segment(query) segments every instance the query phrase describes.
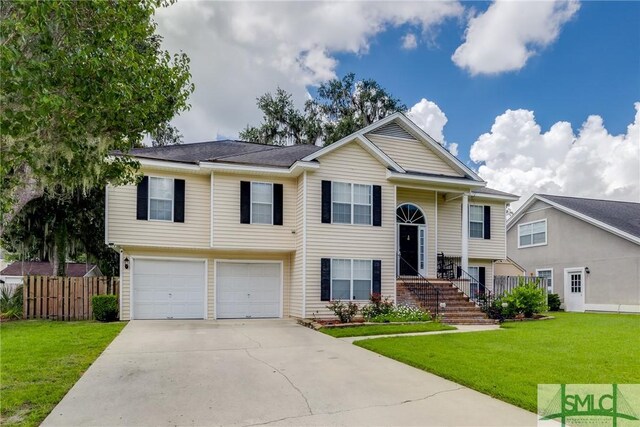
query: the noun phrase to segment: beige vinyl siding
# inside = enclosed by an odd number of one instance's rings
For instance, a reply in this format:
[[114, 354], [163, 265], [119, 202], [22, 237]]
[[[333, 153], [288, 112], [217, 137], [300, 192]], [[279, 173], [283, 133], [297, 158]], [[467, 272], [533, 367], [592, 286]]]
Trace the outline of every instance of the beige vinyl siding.
[[404, 139], [372, 134], [368, 134], [367, 138], [397, 163], [405, 170], [454, 176], [464, 176], [450, 166], [432, 150], [419, 141], [414, 139]]
[[504, 259], [507, 257], [506, 250], [506, 234], [505, 230], [506, 216], [505, 206], [504, 202], [498, 202], [479, 199], [470, 196], [469, 204], [488, 206], [491, 208], [491, 239], [483, 239], [469, 238], [469, 258], [475, 258]]
[[[297, 183], [296, 179], [261, 177], [246, 175], [215, 173], [213, 179], [213, 208], [214, 212], [213, 229], [213, 247], [217, 249], [237, 249], [286, 250], [295, 250], [296, 211]], [[283, 225], [251, 224], [240, 224], [240, 181], [247, 181], [277, 183], [283, 184]]]
[[435, 218], [435, 192], [427, 190], [419, 190], [411, 188], [407, 188], [397, 187], [397, 206], [406, 203], [411, 203], [419, 207], [423, 212], [426, 218], [427, 227], [427, 277], [436, 277], [436, 265], [437, 261], [436, 250], [435, 227], [436, 223]]
[[210, 175], [183, 174], [164, 171], [144, 170], [145, 175], [181, 179], [185, 179], [185, 223], [161, 221], [136, 220], [137, 202], [137, 185], [120, 186], [116, 187], [109, 186], [107, 190], [108, 194], [107, 219], [108, 227], [108, 241], [117, 245], [131, 245], [177, 247], [197, 247], [204, 248], [209, 247], [210, 211]]
[[[322, 317], [333, 316], [326, 308], [327, 302], [320, 299], [320, 270], [321, 258], [378, 259], [382, 261], [382, 294], [395, 298], [395, 188], [386, 181], [386, 168], [356, 143], [350, 143], [320, 158], [320, 169], [307, 175], [307, 259], [306, 312], [307, 317], [317, 316]], [[321, 220], [321, 180], [327, 180], [361, 184], [382, 185], [382, 227], [364, 225], [323, 224]]]
[[492, 265], [492, 261], [484, 259], [479, 259], [469, 258], [469, 266], [478, 267], [485, 267], [485, 285], [488, 289], [493, 290], [493, 277], [494, 277]]
[[[491, 205], [491, 239], [481, 239], [469, 238], [469, 258], [506, 259], [505, 238], [505, 206], [504, 202], [487, 201], [479, 198], [469, 197], [469, 204], [484, 205]], [[438, 202], [438, 252], [457, 256], [461, 256], [461, 210], [462, 201], [461, 197], [445, 203], [444, 196], [440, 196]]]
[[296, 217], [296, 232], [295, 236], [296, 252], [292, 256], [292, 270], [291, 305], [290, 312], [292, 317], [303, 317], [303, 311], [302, 307], [303, 303], [303, 228], [303, 197], [304, 175], [301, 175], [297, 181]]
[[[283, 317], [290, 317], [290, 308], [291, 302], [290, 298], [291, 284], [291, 261], [293, 254], [286, 253], [282, 254], [257, 252], [218, 251], [204, 250], [163, 249], [130, 247], [124, 249], [124, 256], [135, 262], [136, 257], [178, 258], [189, 259], [207, 259], [207, 319], [215, 319], [215, 299], [216, 291], [215, 276], [215, 261], [232, 260], [273, 261], [282, 261], [283, 265], [282, 271], [283, 275]], [[120, 293], [121, 305], [121, 320], [130, 320], [131, 310], [130, 300], [131, 296], [131, 274], [132, 270], [131, 265], [128, 270], [123, 270]]]

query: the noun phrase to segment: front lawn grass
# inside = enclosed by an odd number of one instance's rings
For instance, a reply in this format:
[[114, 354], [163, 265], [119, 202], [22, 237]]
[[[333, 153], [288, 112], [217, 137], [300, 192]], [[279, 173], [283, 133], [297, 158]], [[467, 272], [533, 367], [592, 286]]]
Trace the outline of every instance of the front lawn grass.
[[453, 330], [457, 328], [438, 322], [429, 322], [425, 323], [403, 324], [383, 324], [347, 327], [320, 328], [320, 331], [326, 334], [337, 338], [346, 337], [384, 335], [420, 332], [428, 332], [448, 330]]
[[122, 329], [126, 323], [100, 323], [91, 321], [67, 322], [30, 320], [0, 323], [0, 425], [21, 425], [30, 426], [40, 424], [48, 414], [106, 347]]
[[540, 321], [504, 323], [501, 330], [483, 332], [372, 339], [354, 342], [359, 346], [456, 382], [534, 412], [537, 406], [537, 385], [565, 383], [572, 384], [595, 383], [640, 383], [640, 315], [565, 313], [551, 313], [557, 319]]

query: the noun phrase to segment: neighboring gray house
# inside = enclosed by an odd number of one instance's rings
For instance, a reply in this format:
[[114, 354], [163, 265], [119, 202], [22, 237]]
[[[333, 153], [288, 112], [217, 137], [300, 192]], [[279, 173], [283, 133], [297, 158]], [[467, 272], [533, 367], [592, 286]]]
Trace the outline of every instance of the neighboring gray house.
[[507, 252], [509, 257], [526, 269], [526, 273], [552, 278], [548, 291], [559, 294], [566, 311], [590, 311], [640, 312], [640, 203], [625, 202], [535, 194], [507, 221]]

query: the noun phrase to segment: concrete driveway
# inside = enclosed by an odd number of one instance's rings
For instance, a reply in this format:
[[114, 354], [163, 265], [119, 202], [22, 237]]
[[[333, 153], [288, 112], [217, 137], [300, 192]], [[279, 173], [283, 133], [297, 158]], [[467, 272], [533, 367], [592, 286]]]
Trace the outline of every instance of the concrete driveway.
[[251, 426], [256, 425], [493, 425], [536, 425], [536, 415], [454, 383], [298, 325], [288, 320], [244, 321], [131, 321], [45, 420], [44, 425], [134, 425], [138, 426], [199, 425]]

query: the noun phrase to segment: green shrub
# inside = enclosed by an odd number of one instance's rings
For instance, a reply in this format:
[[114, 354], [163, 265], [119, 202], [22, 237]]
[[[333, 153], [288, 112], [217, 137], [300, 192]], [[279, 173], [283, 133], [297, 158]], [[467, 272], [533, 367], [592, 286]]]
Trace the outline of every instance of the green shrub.
[[541, 289], [534, 283], [530, 283], [518, 287], [514, 289], [509, 293], [502, 297], [502, 301], [508, 303], [507, 311], [515, 310], [516, 313], [522, 313], [525, 317], [530, 318], [535, 314], [545, 311], [546, 307], [546, 296], [545, 291]]
[[381, 294], [377, 293], [372, 293], [370, 299], [370, 303], [362, 308], [361, 311], [365, 319], [369, 320], [375, 317], [388, 314], [392, 312], [394, 308], [393, 302], [387, 297], [383, 298]]
[[558, 294], [549, 294], [548, 297], [548, 307], [549, 311], [558, 311], [560, 310], [561, 302], [560, 298]]
[[340, 300], [335, 300], [325, 307], [327, 308], [334, 312], [334, 313], [339, 319], [341, 323], [350, 323], [359, 310], [358, 305], [352, 302], [344, 303]]
[[7, 286], [0, 286], [0, 317], [8, 319], [17, 319], [22, 318], [23, 310], [23, 286], [19, 284], [13, 291]]
[[92, 297], [93, 311], [94, 318], [99, 321], [103, 322], [107, 322], [114, 321], [118, 319], [118, 297], [115, 295], [96, 295]]
[[388, 313], [376, 316], [369, 319], [372, 322], [382, 323], [391, 322], [410, 322], [429, 321], [433, 319], [429, 311], [425, 311], [419, 308], [402, 305], [394, 306]]

